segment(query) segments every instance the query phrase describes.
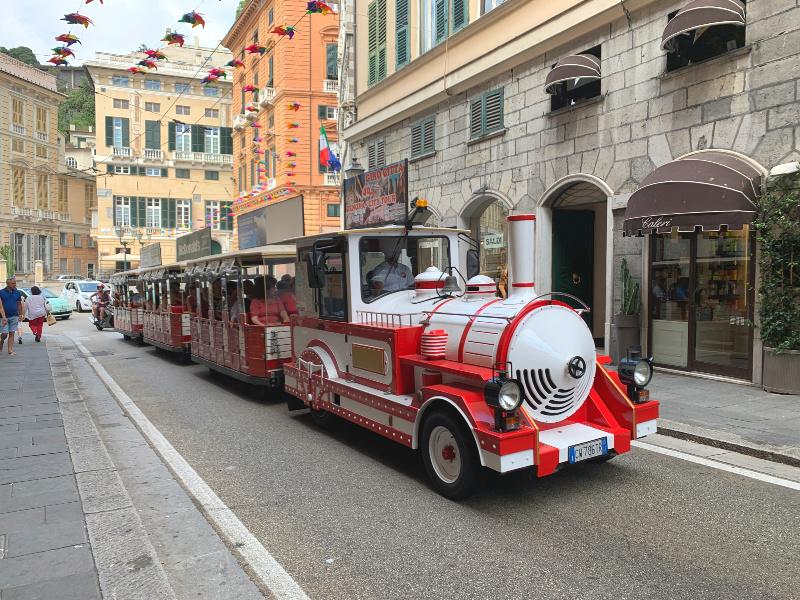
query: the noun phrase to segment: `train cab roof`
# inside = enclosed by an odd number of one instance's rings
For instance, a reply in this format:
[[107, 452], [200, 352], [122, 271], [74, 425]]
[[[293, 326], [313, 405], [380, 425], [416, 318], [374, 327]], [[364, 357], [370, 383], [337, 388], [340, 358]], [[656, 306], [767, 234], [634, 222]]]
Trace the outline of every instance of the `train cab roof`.
[[288, 243], [298, 245], [304, 245], [307, 243], [312, 243], [317, 240], [340, 236], [344, 237], [369, 235], [370, 236], [395, 236], [399, 235], [420, 236], [464, 234], [469, 235], [471, 231], [463, 229], [439, 227], [415, 226], [409, 229], [402, 225], [385, 225], [387, 226], [370, 227], [333, 231], [307, 236], [293, 238], [286, 240], [280, 243]]

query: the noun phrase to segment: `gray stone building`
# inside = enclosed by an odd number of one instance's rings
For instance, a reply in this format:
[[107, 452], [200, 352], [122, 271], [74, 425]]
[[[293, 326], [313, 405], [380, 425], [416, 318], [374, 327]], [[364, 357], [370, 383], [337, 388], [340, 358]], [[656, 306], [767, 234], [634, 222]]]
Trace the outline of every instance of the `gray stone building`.
[[[704, 208], [718, 217], [670, 227], [668, 221], [646, 223], [629, 238], [622, 233], [631, 194], [651, 190], [646, 180], [659, 168], [696, 151], [721, 150], [690, 161], [696, 164], [722, 154], [751, 168], [753, 188], [758, 190], [772, 167], [800, 159], [800, 1], [784, 0], [572, 1], [549, 3], [532, 0], [447, 2], [449, 13], [437, 14], [439, 4], [422, 0], [416, 4], [403, 1], [383, 12], [389, 34], [384, 56], [389, 68], [372, 61], [371, 34], [381, 48], [381, 25], [373, 31], [368, 20], [356, 21], [356, 101], [359, 119], [343, 131], [354, 157], [371, 168], [409, 158], [409, 195], [428, 198], [443, 225], [470, 228], [482, 244], [482, 270], [499, 278], [505, 263], [503, 219], [510, 212], [532, 211], [537, 214], [536, 279], [537, 292], [572, 292], [592, 307], [592, 328], [599, 347], [611, 352], [617, 335], [613, 322], [622, 304], [621, 265], [623, 258], [642, 289], [640, 344], [665, 367], [759, 382], [761, 348], [754, 319], [755, 245], [747, 219], [729, 219], [730, 207]], [[709, 204], [701, 181], [684, 197], [678, 192], [676, 202]], [[465, 7], [470, 12], [466, 23], [454, 28], [454, 15]], [[589, 68], [574, 64], [575, 55], [594, 57]]]

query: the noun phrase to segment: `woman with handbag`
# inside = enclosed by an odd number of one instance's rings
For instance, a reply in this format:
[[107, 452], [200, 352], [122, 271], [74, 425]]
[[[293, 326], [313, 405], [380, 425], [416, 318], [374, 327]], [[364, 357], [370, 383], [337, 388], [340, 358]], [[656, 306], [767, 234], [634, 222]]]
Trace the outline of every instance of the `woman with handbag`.
[[31, 294], [25, 299], [25, 311], [31, 331], [35, 337], [35, 342], [40, 342], [42, 334], [43, 324], [50, 311], [50, 306], [39, 287], [33, 286], [31, 289]]

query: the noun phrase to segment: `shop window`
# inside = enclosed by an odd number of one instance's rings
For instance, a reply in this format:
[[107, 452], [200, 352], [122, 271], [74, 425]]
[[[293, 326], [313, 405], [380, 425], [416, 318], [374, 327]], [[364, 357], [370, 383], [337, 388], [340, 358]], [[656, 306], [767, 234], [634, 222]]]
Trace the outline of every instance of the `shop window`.
[[480, 273], [489, 276], [502, 285], [507, 276], [506, 223], [508, 211], [503, 203], [495, 201], [487, 205], [481, 210], [473, 214], [469, 221], [472, 237], [480, 243]]
[[[717, 25], [706, 28], [694, 30], [674, 38], [667, 44], [667, 72], [673, 71], [683, 67], [713, 58], [745, 46], [745, 26], [732, 25]], [[668, 14], [668, 20], [674, 18], [678, 11]]]
[[[601, 80], [596, 79], [587, 81], [575, 80], [560, 83], [555, 86], [555, 92], [551, 97], [551, 111], [575, 105], [581, 102], [601, 95]], [[593, 55], [602, 61], [601, 47], [599, 45], [580, 53]]]

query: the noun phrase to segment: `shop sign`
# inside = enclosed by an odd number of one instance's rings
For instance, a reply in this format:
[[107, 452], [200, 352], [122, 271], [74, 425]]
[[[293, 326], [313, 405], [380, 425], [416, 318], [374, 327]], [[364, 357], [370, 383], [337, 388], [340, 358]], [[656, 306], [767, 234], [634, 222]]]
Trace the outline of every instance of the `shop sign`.
[[177, 262], [204, 257], [212, 254], [212, 241], [211, 228], [208, 227], [192, 233], [181, 236], [176, 239], [176, 258]]
[[407, 159], [399, 162], [346, 179], [343, 184], [344, 202], [344, 229], [350, 229], [404, 223], [408, 215], [408, 188]]
[[499, 249], [505, 247], [504, 236], [501, 232], [496, 234], [488, 234], [483, 237], [483, 245], [484, 249]]
[[237, 216], [237, 234], [239, 249], [248, 249], [281, 242], [293, 238], [305, 235], [304, 224], [304, 213], [303, 196], [301, 195], [272, 203]]
[[161, 245], [159, 241], [142, 247], [140, 254], [140, 267], [144, 268], [156, 266], [160, 266], [162, 263]]

